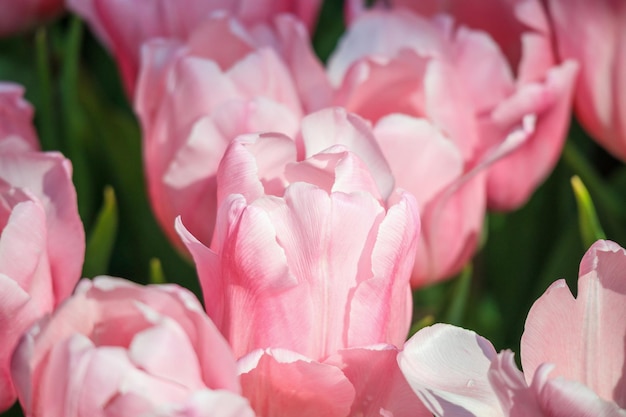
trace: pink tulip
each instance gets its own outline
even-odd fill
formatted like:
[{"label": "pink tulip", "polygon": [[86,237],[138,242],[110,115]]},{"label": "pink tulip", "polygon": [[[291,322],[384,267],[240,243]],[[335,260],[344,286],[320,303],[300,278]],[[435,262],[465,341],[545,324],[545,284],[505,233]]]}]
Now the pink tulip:
[{"label": "pink tulip", "polygon": [[[220,0],[153,0],[145,2],[138,2],[127,0],[68,0],[68,7],[87,20],[96,34],[116,58],[129,97],[133,95],[140,66],[140,52],[142,44],[152,39],[163,38],[175,41],[185,42],[206,19],[226,13],[235,16],[247,25],[271,22],[274,17],[282,13],[293,13],[311,30],[315,25],[321,0],[251,0],[238,1]],[[223,45],[225,51],[229,46]]]},{"label": "pink tulip", "polygon": [[281,16],[270,25],[256,27],[253,33],[237,21],[227,16],[215,16],[207,21],[191,35],[187,44],[171,41],[155,41],[147,44],[143,50],[144,63],[137,91],[136,109],[143,126],[145,168],[151,202],[158,219],[172,241],[183,247],[174,230],[174,219],[180,214],[196,237],[206,244],[210,244],[217,209],[215,177],[218,165],[227,146],[238,134],[267,131],[284,133],[292,137],[298,132],[302,115],[329,102],[330,91],[323,69],[311,50],[304,27],[288,16]]},{"label": "pink tulip", "polygon": [[121,279],[99,276],[93,280],[83,280],[72,297],[50,316],[34,325],[23,337],[13,357],[12,371],[21,403],[27,415],[59,417],[143,415],[156,416],[254,416],[246,401],[238,395],[240,391],[235,362],[227,344],[203,311],[201,305],[189,291],[174,285],[144,287]]},{"label": "pink tulip", "polygon": [[43,21],[48,20],[61,13],[64,7],[64,0],[0,0],[0,33],[0,37],[8,36],[27,29]]},{"label": "pink tulip", "polygon": [[23,98],[24,88],[16,84],[5,82],[0,82],[0,152],[4,152],[10,150],[39,150],[39,145],[36,133],[32,123],[33,115],[33,110],[31,105]]},{"label": "pink tulip", "polygon": [[[20,148],[16,150],[4,145],[3,139],[0,139],[0,332],[2,339],[0,346],[0,411],[7,409],[15,400],[16,396],[9,370],[10,357],[20,336],[34,321],[52,310],[71,293],[80,276],[85,249],[84,232],[77,210],[76,193],[71,180],[71,163],[58,153],[44,153],[25,150]],[[21,127],[12,130],[31,132],[28,128]]]},{"label": "pink tulip", "polygon": [[[239,177],[232,171],[225,176],[240,186],[241,194],[230,194],[223,198],[218,216],[216,234],[210,249],[200,242],[178,220],[177,229],[196,263],[209,315],[224,334],[238,357],[256,349],[269,347],[288,349],[312,358],[324,358],[340,349],[377,343],[402,344],[407,333],[411,317],[409,280],[419,228],[417,209],[414,199],[406,193],[394,194],[388,207],[382,204],[375,184],[363,162],[342,147],[335,147],[299,163],[288,164],[279,177],[251,178],[262,169],[263,160],[255,161],[254,156],[267,140],[273,141],[272,150],[279,150],[278,140],[295,150],[295,145],[283,136],[249,138],[253,143],[235,142],[224,157],[225,162],[236,157],[246,177]],[[242,155],[241,146],[247,146],[252,158]],[[276,195],[263,194],[268,184]],[[287,179],[287,185],[276,186],[282,177]]]},{"label": "pink tulip", "polygon": [[[243,392],[259,416],[286,416],[293,415],[316,416],[375,415],[385,408],[396,416],[409,415],[422,406],[408,388],[395,363],[396,346],[405,339],[411,317],[411,297],[409,281],[419,229],[419,219],[414,198],[406,193],[395,193],[385,198],[392,188],[392,179],[369,128],[363,120],[340,109],[328,109],[305,117],[298,145],[286,136],[270,133],[243,135],[231,144],[225,154],[217,174],[219,210],[216,232],[210,249],[198,241],[179,220],[177,227],[197,266],[208,313],[226,337],[240,361]],[[332,146],[312,155],[307,155],[325,143]],[[348,144],[363,155],[363,160],[347,150]],[[307,159],[297,163],[297,146]],[[335,144],[339,137],[345,144]]]},{"label": "pink tulip", "polygon": [[600,0],[592,2],[581,0],[566,1],[546,0],[549,12],[554,29],[557,48],[561,59],[574,59],[580,64],[580,72],[575,91],[575,105],[578,118],[590,135],[615,156],[626,162],[626,84],[626,4],[619,0]]},{"label": "pink tulip", "polygon": [[404,351],[398,355],[399,366],[413,389],[435,415],[522,416],[564,417],[569,416],[626,416],[626,397],[624,388],[626,340],[626,257],[626,251],[612,241],[598,241],[590,249],[581,262],[577,298],[573,297],[564,280],[557,281],[536,301],[528,315],[521,343],[521,359],[524,375],[517,369],[511,351],[497,353],[489,341],[468,330],[440,324],[421,330],[405,344]]},{"label": "pink tulip", "polygon": [[[364,13],[362,1],[349,2],[347,9],[353,22],[347,36],[330,65],[331,75],[336,84],[341,86],[341,100],[348,98],[348,109],[376,121],[387,113],[398,112],[430,119],[456,143],[463,152],[464,159],[470,166],[520,128],[526,131],[525,138],[504,157],[494,163],[488,171],[488,206],[497,210],[512,210],[522,205],[553,168],[561,152],[569,120],[569,109],[576,68],[572,61],[558,66],[551,47],[551,34],[547,19],[539,0],[489,1],[476,0],[450,1],[443,0],[407,1],[398,0],[390,2],[395,9]],[[404,6],[419,14],[409,15]],[[437,12],[448,14],[430,17]],[[377,100],[366,100],[375,94]]]}]

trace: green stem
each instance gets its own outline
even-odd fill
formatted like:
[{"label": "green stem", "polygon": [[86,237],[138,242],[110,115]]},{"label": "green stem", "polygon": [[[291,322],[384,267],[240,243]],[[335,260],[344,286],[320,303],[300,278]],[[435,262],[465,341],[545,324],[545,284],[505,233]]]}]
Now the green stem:
[{"label": "green stem", "polygon": [[55,121],[51,78],[50,73],[50,58],[48,48],[47,29],[43,25],[37,32],[35,37],[36,49],[36,65],[39,82],[39,87],[42,100],[42,106],[38,110],[41,122],[40,139],[43,150],[56,150],[60,149],[56,131],[57,127]]}]

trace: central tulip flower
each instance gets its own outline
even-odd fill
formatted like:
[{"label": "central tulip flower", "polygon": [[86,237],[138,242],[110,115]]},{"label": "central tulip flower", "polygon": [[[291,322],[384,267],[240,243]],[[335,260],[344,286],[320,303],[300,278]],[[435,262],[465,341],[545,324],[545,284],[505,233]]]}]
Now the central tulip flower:
[{"label": "central tulip flower", "polygon": [[202,243],[210,244],[216,213],[216,171],[226,147],[239,134],[264,131],[280,132],[292,136],[298,132],[301,115],[325,104],[329,100],[330,92],[322,67],[311,51],[304,27],[289,16],[279,16],[272,24],[250,28],[225,14],[209,19],[191,35],[188,43],[161,40],[148,43],[143,50],[143,65],[136,98],[136,109],[143,128],[145,168],[150,199],[157,218],[172,241],[182,247],[173,227],[175,218],[180,214]]},{"label": "central tulip flower", "polygon": [[626,251],[611,241],[598,241],[588,251],[581,262],[577,298],[573,297],[564,280],[557,281],[536,301],[529,312],[521,342],[521,359],[524,375],[517,369],[511,351],[497,353],[489,341],[468,330],[441,324],[421,330],[408,341],[398,359],[403,372],[412,387],[435,416],[468,415],[502,417],[527,416],[560,417],[582,416],[626,417],[626,392],[624,383],[626,376]]},{"label": "central tulip flower", "polygon": [[409,328],[412,309],[409,281],[419,232],[419,218],[415,199],[406,192],[391,193],[390,175],[378,148],[365,123],[339,109],[327,109],[304,120],[326,120],[302,132],[301,143],[305,156],[320,143],[335,142],[334,134],[366,157],[361,160],[344,145],[334,145],[297,163],[297,144],[286,136],[270,133],[243,135],[230,145],[221,163],[217,178],[220,207],[215,234],[210,249],[198,241],[178,220],[177,229],[195,260],[203,291],[207,312],[228,340],[240,362],[243,391],[257,413],[262,416],[315,415],[340,416],[376,413],[385,408],[395,416],[412,415],[419,409],[425,410],[403,380],[393,359]]},{"label": "central tulip flower", "polygon": [[240,391],[235,361],[225,341],[203,311],[199,302],[190,292],[174,285],[144,287],[121,279],[98,277],[91,281],[85,280],[80,283],[74,295],[49,317],[40,321],[25,334],[13,357],[12,370],[21,404],[27,415],[61,417],[142,415],[149,416],[254,416],[246,401],[238,395]]}]

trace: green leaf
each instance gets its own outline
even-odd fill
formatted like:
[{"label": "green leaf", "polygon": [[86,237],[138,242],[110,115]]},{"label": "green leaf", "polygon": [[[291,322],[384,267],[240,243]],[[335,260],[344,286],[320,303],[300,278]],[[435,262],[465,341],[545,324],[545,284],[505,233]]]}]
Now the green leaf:
[{"label": "green leaf", "polygon": [[150,261],[150,284],[162,284],[167,283],[163,269],[160,260],[157,258],[151,258]]},{"label": "green leaf", "polygon": [[433,325],[435,321],[435,319],[433,315],[426,315],[418,321],[416,322],[411,326],[408,338],[409,338],[423,328]]},{"label": "green leaf", "polygon": [[468,302],[473,268],[471,262],[464,267],[461,273],[455,281],[448,307],[444,316],[444,322],[459,326],[463,326],[464,322],[465,313]]},{"label": "green leaf", "polygon": [[599,222],[593,202],[589,193],[582,181],[578,176],[573,176],[571,179],[571,183],[576,200],[578,209],[579,227],[584,247],[589,247],[597,240],[607,238]]},{"label": "green leaf", "polygon": [[118,228],[118,212],[116,198],[113,188],[107,186],[104,190],[104,200],[88,239],[83,270],[83,276],[90,277],[107,273],[110,259]]}]

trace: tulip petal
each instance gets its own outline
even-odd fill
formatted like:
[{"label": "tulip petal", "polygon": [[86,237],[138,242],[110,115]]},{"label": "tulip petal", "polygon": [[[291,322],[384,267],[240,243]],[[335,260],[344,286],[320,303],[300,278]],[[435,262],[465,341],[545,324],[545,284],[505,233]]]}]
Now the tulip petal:
[{"label": "tulip petal", "polygon": [[244,396],[249,399],[252,407],[258,415],[278,417],[284,417],[296,415],[306,417],[315,417],[322,416],[336,417],[347,416],[354,399],[355,391],[350,382],[339,368],[331,365],[315,362],[305,357],[292,352],[279,349],[268,349],[252,352],[240,360],[240,377]]},{"label": "tulip petal", "polygon": [[396,417],[432,417],[432,413],[424,406],[416,395],[411,389],[400,371],[396,358],[399,350],[392,345],[376,345],[360,348],[343,349],[323,362],[334,365],[340,368],[353,385],[356,392],[356,396],[350,414],[367,417],[377,417],[383,415],[390,415]]},{"label": "tulip petal", "polygon": [[573,297],[565,282],[560,280],[551,285],[535,303],[529,312],[521,342],[523,368],[529,381],[540,364],[547,362],[556,365],[550,376],[564,378],[584,384],[606,401],[613,401],[622,407],[626,407],[626,382],[624,378],[626,342],[624,338],[626,331],[626,274],[626,251],[611,241],[598,241],[587,252],[581,263],[577,298]]},{"label": "tulip petal", "polygon": [[489,341],[471,331],[444,324],[437,324],[418,331],[406,344],[398,356],[398,363],[409,384],[430,411],[439,416],[453,415],[483,417],[502,417],[502,411],[498,398],[488,379],[488,371],[497,354]]}]

